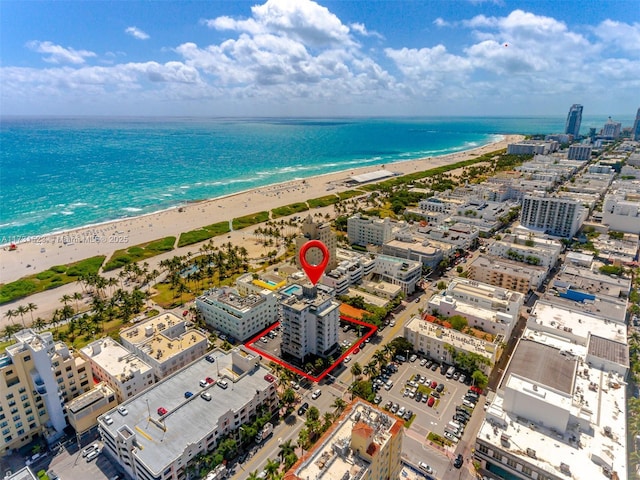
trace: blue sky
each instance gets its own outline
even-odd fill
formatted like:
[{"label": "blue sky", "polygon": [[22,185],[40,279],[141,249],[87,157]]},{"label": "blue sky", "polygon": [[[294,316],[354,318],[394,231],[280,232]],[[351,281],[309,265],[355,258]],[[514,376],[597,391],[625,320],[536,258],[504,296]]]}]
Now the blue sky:
[{"label": "blue sky", "polygon": [[538,0],[513,2],[508,0],[362,1],[259,0],[249,1],[1,1],[0,6],[0,113],[7,115],[162,115],[229,116],[440,115],[565,115],[571,103],[582,103],[586,114],[633,114],[640,105],[640,7],[637,0],[605,1]]}]

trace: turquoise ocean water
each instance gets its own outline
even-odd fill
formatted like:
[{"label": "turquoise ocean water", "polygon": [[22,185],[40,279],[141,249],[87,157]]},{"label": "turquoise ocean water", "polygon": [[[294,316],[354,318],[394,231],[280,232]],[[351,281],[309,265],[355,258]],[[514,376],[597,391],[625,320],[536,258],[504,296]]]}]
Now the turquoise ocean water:
[{"label": "turquoise ocean water", "polygon": [[[495,140],[497,135],[512,133],[558,133],[564,129],[564,118],[549,117],[318,119],[267,119],[129,118],[1,118],[0,123],[0,244],[23,238],[157,211],[193,201],[217,197],[260,186],[365,166],[391,163],[416,158],[442,155],[476,147]],[[607,117],[584,117],[582,124],[583,133],[592,127],[601,128]],[[617,119],[627,127],[633,120]]]}]

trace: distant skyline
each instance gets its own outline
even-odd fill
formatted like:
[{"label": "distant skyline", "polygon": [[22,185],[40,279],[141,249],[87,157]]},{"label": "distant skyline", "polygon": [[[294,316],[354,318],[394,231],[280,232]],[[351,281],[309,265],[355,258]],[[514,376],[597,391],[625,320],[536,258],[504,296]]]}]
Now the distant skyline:
[{"label": "distant skyline", "polygon": [[640,11],[636,0],[590,2],[546,0],[518,1],[499,0],[365,1],[256,0],[250,1],[0,1],[0,115],[316,116],[565,115],[572,104],[584,105],[584,115],[633,116],[640,105]]}]

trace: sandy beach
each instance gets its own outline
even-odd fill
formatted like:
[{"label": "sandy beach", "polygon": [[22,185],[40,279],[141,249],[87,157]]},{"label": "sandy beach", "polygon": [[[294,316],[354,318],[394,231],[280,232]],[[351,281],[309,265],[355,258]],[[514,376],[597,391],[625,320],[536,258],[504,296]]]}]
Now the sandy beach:
[{"label": "sandy beach", "polygon": [[[19,244],[17,250],[11,252],[6,248],[0,249],[0,283],[7,283],[28,275],[43,271],[52,266],[71,263],[96,255],[106,255],[108,260],[114,251],[168,236],[179,237],[180,233],[215,223],[293,203],[303,201],[354,188],[344,183],[352,175],[366,173],[382,169],[381,164],[263,187],[223,197],[191,204],[152,214],[124,219],[58,234],[41,235]],[[522,139],[521,135],[508,135],[501,140],[478,148],[444,156],[418,159],[384,165],[384,169],[400,174],[407,174],[453,163],[475,157],[484,153],[506,148],[507,144]],[[218,245],[228,242],[245,246],[251,255],[258,257],[264,253],[263,247],[248,239],[255,228],[249,228],[214,238],[214,243]],[[38,302],[53,294],[55,299],[60,298],[69,289],[77,291],[78,285],[66,286],[29,297],[28,301]],[[156,264],[159,259],[198,250],[199,244],[184,247],[146,261],[151,265]],[[40,305],[38,315],[46,318],[44,305]],[[6,304],[4,310],[13,308],[13,304]],[[7,320],[0,317],[0,326]],[[24,303],[26,298],[13,303]]]}]

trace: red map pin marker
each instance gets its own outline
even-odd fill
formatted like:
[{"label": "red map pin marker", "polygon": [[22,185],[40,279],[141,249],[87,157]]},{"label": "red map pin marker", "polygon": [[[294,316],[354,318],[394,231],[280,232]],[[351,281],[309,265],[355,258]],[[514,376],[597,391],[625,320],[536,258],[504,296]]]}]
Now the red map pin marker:
[{"label": "red map pin marker", "polygon": [[[301,247],[299,254],[299,259],[302,267],[313,285],[316,285],[321,277],[329,261],[330,255],[328,250],[325,244],[318,240],[310,240]],[[313,265],[307,262],[306,257],[306,252],[312,248],[316,248],[320,249],[323,255],[322,261],[317,265]]]}]

